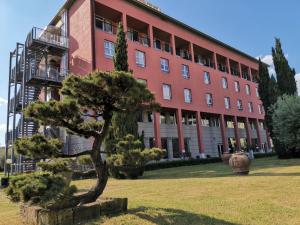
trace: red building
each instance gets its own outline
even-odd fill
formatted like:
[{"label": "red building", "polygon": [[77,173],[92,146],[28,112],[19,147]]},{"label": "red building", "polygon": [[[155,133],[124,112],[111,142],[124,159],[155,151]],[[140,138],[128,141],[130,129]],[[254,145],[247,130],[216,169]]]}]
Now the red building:
[{"label": "red building", "polygon": [[[68,0],[50,23],[45,31],[52,33],[51,29],[57,29],[60,35],[59,40],[68,41],[63,53],[58,55],[55,51],[41,61],[48,68],[55,64],[60,74],[67,69],[73,74],[83,75],[96,69],[105,70],[113,70],[114,44],[116,40],[117,23],[122,22],[127,33],[129,66],[137,80],[146,83],[148,88],[155,94],[156,99],[162,106],[161,112],[142,112],[139,124],[139,131],[144,133],[146,146],[155,146],[164,148],[168,150],[168,159],[180,157],[182,153],[189,153],[194,157],[213,157],[218,156],[227,149],[240,149],[250,145],[266,150],[271,148],[267,132],[264,126],[264,112],[257,88],[258,70],[258,60],[179,21],[163,13],[156,7],[141,0]],[[82,139],[72,138],[72,145],[83,145]],[[49,94],[55,85],[47,84]],[[62,46],[52,46],[52,49],[62,49]]]}]

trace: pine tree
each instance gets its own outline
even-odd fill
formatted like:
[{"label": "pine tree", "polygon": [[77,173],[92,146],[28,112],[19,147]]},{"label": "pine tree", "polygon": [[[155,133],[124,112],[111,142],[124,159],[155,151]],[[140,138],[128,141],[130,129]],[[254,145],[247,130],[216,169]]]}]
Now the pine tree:
[{"label": "pine tree", "polygon": [[[77,154],[71,155],[66,155],[61,152],[62,145],[59,139],[49,139],[40,135],[17,140],[16,145],[16,151],[34,158],[68,158],[77,157],[83,155],[90,155],[97,177],[97,181],[95,186],[85,193],[69,197],[65,203],[64,207],[73,207],[79,204],[83,204],[93,202],[104,192],[108,178],[108,167],[106,161],[102,158],[100,150],[102,143],[108,133],[112,118],[114,112],[135,112],[137,109],[144,108],[151,110],[158,106],[154,101],[154,95],[142,84],[138,82],[133,78],[132,74],[120,71],[106,72],[101,72],[97,71],[85,76],[74,76],[70,75],[63,83],[61,93],[63,96],[62,101],[53,100],[48,102],[38,102],[30,104],[25,111],[26,116],[37,121],[42,125],[46,126],[63,127],[70,133],[93,140],[92,149],[87,149]],[[23,182],[16,187],[23,191],[27,184]],[[44,180],[43,175],[35,174],[36,180]],[[55,180],[56,176],[49,176],[49,182]],[[61,196],[55,192],[55,196]],[[60,208],[60,203],[56,205]],[[33,198],[35,193],[33,189]],[[29,192],[26,196],[30,196]],[[19,194],[19,191],[14,192]]]},{"label": "pine tree", "polygon": [[273,60],[277,77],[277,81],[279,93],[281,95],[285,94],[292,95],[296,94],[297,92],[297,88],[295,78],[295,70],[290,67],[282,49],[282,48],[280,40],[281,39],[275,38],[275,47],[272,48],[272,52]]},{"label": "pine tree", "polygon": [[114,67],[116,71],[123,71],[127,72],[129,71],[128,60],[127,48],[128,48],[125,31],[124,32],[122,23],[119,23],[117,33],[117,39],[115,47],[115,51],[114,62]]}]

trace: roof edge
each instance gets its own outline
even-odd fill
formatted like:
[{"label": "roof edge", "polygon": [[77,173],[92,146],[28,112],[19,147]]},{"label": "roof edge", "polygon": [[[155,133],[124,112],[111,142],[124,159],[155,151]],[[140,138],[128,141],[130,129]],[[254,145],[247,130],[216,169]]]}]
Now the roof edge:
[{"label": "roof edge", "polygon": [[[240,55],[257,63],[260,61],[256,58],[248,54],[217,39],[194,28],[160,11],[156,10],[149,6],[140,2],[141,1],[135,0],[125,0],[128,2],[134,5],[154,14],[177,25],[197,35],[199,35],[223,47]],[[61,14],[63,10],[68,9],[77,1],[75,0],[67,0],[50,22],[49,25],[53,25],[54,24],[58,21]]]}]

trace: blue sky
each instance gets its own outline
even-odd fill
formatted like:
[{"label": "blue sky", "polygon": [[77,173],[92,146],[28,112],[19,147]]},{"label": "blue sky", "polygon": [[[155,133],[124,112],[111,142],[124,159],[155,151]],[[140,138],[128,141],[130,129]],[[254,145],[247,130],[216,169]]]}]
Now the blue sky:
[{"label": "blue sky", "polygon": [[[270,56],[272,46],[274,42],[274,37],[280,37],[285,53],[288,58],[290,65],[296,69],[296,72],[300,74],[300,16],[299,12],[300,4],[300,0],[272,1],[250,0],[252,1],[232,0],[228,1],[222,0],[151,0],[150,2],[160,7],[163,12],[191,26],[249,54],[255,57],[261,56],[266,63],[272,64],[272,60]],[[32,26],[44,27],[51,19],[64,2],[64,0],[0,0],[0,28],[1,32],[0,39],[0,139],[0,145],[4,144],[6,120],[7,94],[9,52],[14,49],[16,42],[24,42],[26,36]]]}]

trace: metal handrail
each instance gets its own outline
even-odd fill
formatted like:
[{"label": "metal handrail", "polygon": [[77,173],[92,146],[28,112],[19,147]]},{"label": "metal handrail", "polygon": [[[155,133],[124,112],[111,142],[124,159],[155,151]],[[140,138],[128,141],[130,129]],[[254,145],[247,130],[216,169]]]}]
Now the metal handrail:
[{"label": "metal handrail", "polygon": [[46,29],[36,28],[38,27],[33,27],[27,38],[27,42],[26,40],[27,46],[28,46],[35,40],[46,43],[51,44],[62,47],[67,48],[68,48],[69,44],[69,39],[65,36],[61,34],[57,33],[53,32],[55,31],[50,31]]}]

